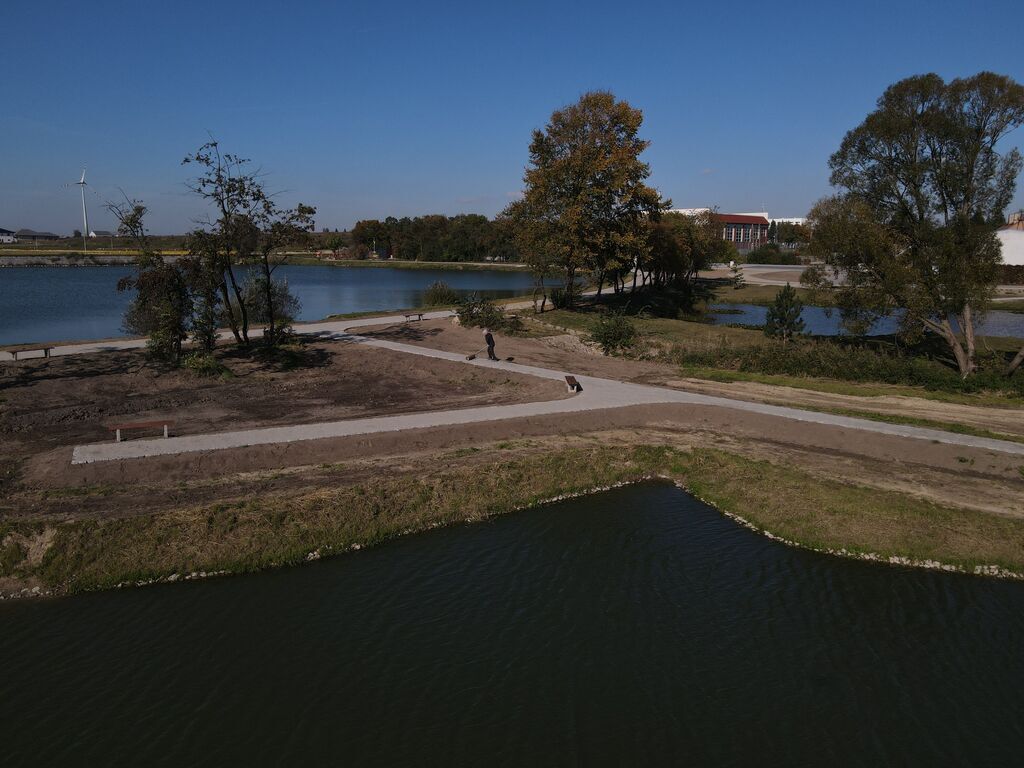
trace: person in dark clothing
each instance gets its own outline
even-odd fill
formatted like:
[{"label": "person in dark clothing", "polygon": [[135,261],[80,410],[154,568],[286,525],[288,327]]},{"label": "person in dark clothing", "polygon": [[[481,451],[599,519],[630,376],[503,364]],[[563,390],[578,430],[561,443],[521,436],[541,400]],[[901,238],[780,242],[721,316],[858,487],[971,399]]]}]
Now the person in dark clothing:
[{"label": "person in dark clothing", "polygon": [[485,328],[483,332],[486,345],[487,345],[488,358],[495,361],[499,360],[495,353],[495,344],[493,336],[489,329]]}]

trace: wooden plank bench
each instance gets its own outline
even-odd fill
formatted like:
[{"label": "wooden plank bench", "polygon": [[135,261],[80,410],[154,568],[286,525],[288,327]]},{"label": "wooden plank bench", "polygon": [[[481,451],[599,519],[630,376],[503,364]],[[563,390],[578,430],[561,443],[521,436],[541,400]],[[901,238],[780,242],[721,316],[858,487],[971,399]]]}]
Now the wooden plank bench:
[{"label": "wooden plank bench", "polygon": [[578,381],[574,376],[570,375],[566,375],[565,379],[569,392],[582,392],[582,387]]},{"label": "wooden plank bench", "polygon": [[53,345],[40,345],[26,344],[24,345],[10,346],[0,347],[0,351],[4,351],[10,353],[15,361],[19,360],[18,355],[21,353],[27,352],[42,351],[42,358],[50,358],[50,351],[55,348]]},{"label": "wooden plank bench", "polygon": [[403,313],[405,318],[405,322],[410,322],[414,318],[418,321],[422,321],[425,313],[421,312],[410,312],[406,313]]},{"label": "wooden plank bench", "polygon": [[107,429],[115,433],[115,438],[116,442],[122,442],[122,430],[147,429],[163,428],[163,438],[169,438],[169,427],[173,426],[174,422],[169,420],[154,420],[150,421],[107,425]]}]

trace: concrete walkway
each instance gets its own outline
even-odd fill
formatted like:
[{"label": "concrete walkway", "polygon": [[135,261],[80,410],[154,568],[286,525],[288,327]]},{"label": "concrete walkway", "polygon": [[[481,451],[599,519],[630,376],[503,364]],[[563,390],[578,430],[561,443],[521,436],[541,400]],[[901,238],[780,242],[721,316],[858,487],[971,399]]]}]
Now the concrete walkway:
[{"label": "concrete walkway", "polygon": [[[719,407],[844,428],[985,449],[1024,456],[1024,444],[776,406],[586,376],[575,375],[583,391],[564,400],[472,408],[196,435],[83,445],[74,448],[72,462],[76,464],[196,452],[453,425],[661,403],[686,404]],[[403,322],[401,316],[306,324],[296,329],[302,333],[333,339],[339,339],[404,353],[441,359],[461,364],[498,369],[564,382],[565,372],[508,362],[494,362],[484,359],[466,360],[463,355],[424,347],[353,335],[346,331],[352,328]],[[451,311],[426,313],[426,320],[451,317]]]}]

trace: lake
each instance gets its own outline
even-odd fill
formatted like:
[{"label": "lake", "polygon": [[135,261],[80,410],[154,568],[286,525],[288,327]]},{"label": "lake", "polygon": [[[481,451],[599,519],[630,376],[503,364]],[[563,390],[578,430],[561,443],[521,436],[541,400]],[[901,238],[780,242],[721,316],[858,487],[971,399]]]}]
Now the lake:
[{"label": "lake", "polygon": [[[97,339],[122,335],[121,322],[131,294],[116,291],[117,280],[132,273],[132,267],[109,266],[64,268],[44,267],[0,267],[0,344]],[[331,314],[399,309],[422,306],[424,290],[433,282],[442,280],[464,295],[475,292],[489,298],[506,298],[530,293],[533,281],[527,270],[460,270],[407,269],[382,267],[284,266],[275,271],[275,276],[287,279],[293,293],[298,296],[302,304],[299,320],[319,320]]]},{"label": "lake", "polygon": [[[738,324],[756,326],[763,326],[767,315],[768,307],[748,304],[712,304],[708,316],[719,324]],[[994,310],[985,314],[977,323],[977,334],[991,336],[1024,338],[1024,314],[1000,310]],[[804,321],[806,334],[831,336],[843,334],[838,310],[831,311],[819,306],[807,305],[800,316]],[[897,316],[878,320],[870,330],[870,335],[885,335],[895,333],[899,325]]]},{"label": "lake", "polygon": [[491,521],[428,532],[310,565],[246,576],[83,595],[59,600],[0,603],[0,735],[4,765],[510,765],[755,765],[759,766],[1018,765],[1024,744],[1020,699],[1024,678],[1024,584],[845,560],[786,547],[748,531],[668,483],[647,483],[504,516]]}]

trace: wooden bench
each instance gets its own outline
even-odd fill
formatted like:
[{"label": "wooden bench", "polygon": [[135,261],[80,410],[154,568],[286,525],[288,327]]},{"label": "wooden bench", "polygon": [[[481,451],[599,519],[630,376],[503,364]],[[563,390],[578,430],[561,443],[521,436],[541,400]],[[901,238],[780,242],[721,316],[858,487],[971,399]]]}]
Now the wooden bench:
[{"label": "wooden bench", "polygon": [[574,376],[570,375],[566,375],[565,379],[569,392],[581,392],[582,388],[579,382]]},{"label": "wooden bench", "polygon": [[27,344],[25,345],[1,347],[0,351],[4,351],[10,353],[15,361],[17,362],[19,353],[38,351],[42,351],[42,358],[50,358],[50,353],[54,346],[36,345]]},{"label": "wooden bench", "polygon": [[404,314],[405,322],[410,322],[414,318],[418,321],[422,321],[425,313],[421,312],[409,312]]},{"label": "wooden bench", "polygon": [[174,422],[167,420],[152,420],[154,421],[137,422],[120,424],[108,425],[107,429],[115,433],[115,439],[117,443],[122,441],[121,430],[147,429],[163,427],[163,438],[169,438],[169,427],[173,426]]}]

